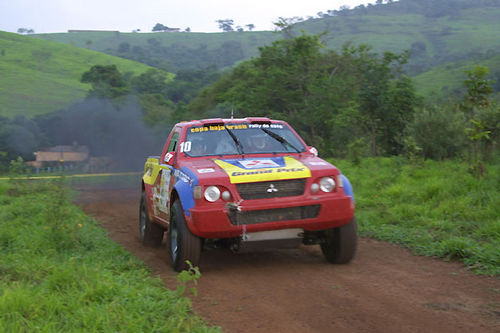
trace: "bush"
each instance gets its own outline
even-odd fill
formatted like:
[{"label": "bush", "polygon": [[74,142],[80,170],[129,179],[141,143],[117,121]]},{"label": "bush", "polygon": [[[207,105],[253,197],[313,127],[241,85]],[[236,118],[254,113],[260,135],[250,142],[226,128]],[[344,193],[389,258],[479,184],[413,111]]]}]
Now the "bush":
[{"label": "bush", "polygon": [[458,156],[463,152],[467,145],[464,129],[466,126],[465,119],[462,112],[453,109],[449,107],[443,107],[441,110],[436,107],[426,108],[416,111],[414,119],[408,126],[406,131],[408,136],[412,137],[416,146],[421,148],[421,152],[424,158],[428,158],[441,160]]}]

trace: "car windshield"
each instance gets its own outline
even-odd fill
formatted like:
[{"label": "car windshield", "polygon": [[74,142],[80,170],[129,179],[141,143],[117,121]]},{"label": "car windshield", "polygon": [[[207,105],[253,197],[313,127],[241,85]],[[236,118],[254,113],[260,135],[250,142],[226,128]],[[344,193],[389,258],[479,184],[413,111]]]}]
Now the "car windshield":
[{"label": "car windshield", "polygon": [[283,124],[253,124],[243,123],[231,124],[229,123],[225,125],[217,125],[195,126],[187,129],[186,137],[181,147],[182,151],[187,155],[192,157],[222,155],[250,154],[273,153],[295,153],[305,151],[305,147],[299,138],[291,131],[289,127]]}]

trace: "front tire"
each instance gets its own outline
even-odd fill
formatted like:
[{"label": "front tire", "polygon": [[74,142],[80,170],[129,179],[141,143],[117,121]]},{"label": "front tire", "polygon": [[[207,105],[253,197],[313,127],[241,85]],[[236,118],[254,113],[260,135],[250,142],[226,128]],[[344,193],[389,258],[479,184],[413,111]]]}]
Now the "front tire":
[{"label": "front tire", "polygon": [[329,229],[325,231],[325,240],[321,244],[321,249],[328,262],[336,264],[347,264],[354,258],[357,246],[357,223],[354,217],[350,223],[340,227]]},{"label": "front tire", "polygon": [[159,247],[161,245],[164,233],[164,229],[159,225],[155,223],[151,222],[147,208],[146,199],[144,191],[141,196],[140,208],[139,219],[139,229],[140,239],[142,244],[155,247]]},{"label": "front tire", "polygon": [[199,265],[201,250],[201,239],[195,235],[191,233],[186,223],[182,207],[179,201],[175,200],[172,206],[172,210],[168,240],[170,257],[173,268],[177,271],[189,270],[190,266],[186,261],[189,261],[193,267]]}]

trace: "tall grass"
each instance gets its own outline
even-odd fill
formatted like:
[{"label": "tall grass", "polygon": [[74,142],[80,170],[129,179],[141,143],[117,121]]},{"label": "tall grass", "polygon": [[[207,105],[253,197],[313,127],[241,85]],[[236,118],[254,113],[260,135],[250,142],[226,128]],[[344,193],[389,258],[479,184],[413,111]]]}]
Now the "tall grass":
[{"label": "tall grass", "polygon": [[366,158],[358,166],[346,161],[333,161],[352,182],[356,201],[356,213],[360,227],[360,234],[400,244],[410,248],[415,254],[461,260],[474,271],[479,274],[500,275],[500,167],[499,163],[487,165],[487,175],[479,180],[469,173],[467,164],[456,161],[427,161],[413,164],[402,158]]},{"label": "tall grass", "polygon": [[[218,328],[210,328],[192,313],[190,299],[184,296],[185,287],[182,283],[175,292],[164,288],[160,279],[152,277],[145,265],[109,239],[103,229],[91,218],[83,214],[78,207],[71,205],[61,184],[22,181],[18,183],[0,182],[0,304],[0,332],[7,332],[160,332],[218,332]],[[185,283],[190,280],[183,276],[181,282]]]}]

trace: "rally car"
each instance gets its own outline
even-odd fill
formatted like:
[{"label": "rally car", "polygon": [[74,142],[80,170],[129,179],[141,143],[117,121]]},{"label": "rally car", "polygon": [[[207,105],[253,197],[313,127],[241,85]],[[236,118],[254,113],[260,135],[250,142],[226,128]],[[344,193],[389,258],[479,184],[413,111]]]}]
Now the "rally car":
[{"label": "rally car", "polygon": [[284,121],[253,117],[238,119],[212,119],[198,120],[176,124],[168,137],[160,156],[149,157],[145,164],[143,177],[139,224],[140,238],[143,244],[160,246],[167,231],[167,244],[173,268],[178,271],[199,265],[201,250],[216,246],[225,246],[236,252],[244,248],[267,247],[297,247],[302,244],[319,244],[327,261],[340,264],[350,262],[355,255],[357,239],[353,191],[347,178],[333,165],[319,157],[315,148],[307,146],[297,133]]}]

